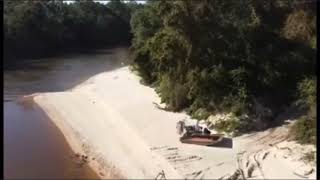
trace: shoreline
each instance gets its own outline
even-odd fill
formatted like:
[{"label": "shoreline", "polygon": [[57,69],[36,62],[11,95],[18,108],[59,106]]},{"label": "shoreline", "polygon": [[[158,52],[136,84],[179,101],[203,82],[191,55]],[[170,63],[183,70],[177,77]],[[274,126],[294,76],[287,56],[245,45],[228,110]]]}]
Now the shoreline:
[{"label": "shoreline", "polygon": [[34,94],[27,95],[22,97],[18,99],[18,103],[22,103],[28,105],[32,104],[33,105],[40,109],[42,112],[46,114],[46,115],[57,129],[59,131],[60,131],[71,150],[74,154],[76,156],[83,157],[87,157],[84,159],[89,159],[84,162],[84,163],[94,171],[97,176],[101,179],[107,178],[108,179],[125,179],[125,177],[124,176],[119,174],[115,169],[105,164],[106,168],[101,166],[98,159],[95,159],[98,157],[93,155],[90,151],[90,145],[84,142],[81,143],[79,140],[81,138],[78,133],[64,123],[63,120],[58,118],[59,117],[54,117],[52,108],[48,110],[46,106],[41,106],[37,103],[35,102],[34,97],[41,94],[37,93],[34,93]]},{"label": "shoreline", "polygon": [[[50,120],[55,119],[54,123],[63,133],[65,138],[70,146],[72,150],[75,154],[79,154],[83,156],[89,157],[88,165],[92,168],[101,179],[106,178],[125,178],[121,175],[114,175],[113,172],[114,172],[111,168],[107,168],[108,171],[105,171],[105,168],[102,168],[100,164],[94,159],[98,158],[91,153],[90,152],[90,145],[83,142],[80,144],[78,140],[80,138],[77,132],[75,131],[71,128],[67,126],[61,121],[59,120],[57,121],[58,118],[49,118],[52,119]],[[51,114],[50,110],[44,110],[47,114]],[[41,107],[44,109],[46,108]]]},{"label": "shoreline", "polygon": [[4,174],[5,178],[13,179],[26,178],[37,179],[41,178],[68,179],[77,178],[96,179],[100,178],[92,168],[86,163],[86,159],[80,156],[71,148],[64,135],[54,122],[50,119],[42,109],[29,98],[28,100],[20,102],[18,98],[17,100],[4,103],[4,123],[5,127],[4,138],[5,143],[4,156]]},{"label": "shoreline", "polygon": [[[82,152],[97,160],[88,162],[90,166],[102,178],[107,178],[99,173],[100,172],[107,176],[114,171],[117,178],[155,178],[163,169],[167,178],[189,178],[195,179],[208,178],[223,178],[234,177],[239,170],[243,171],[246,177],[265,178],[273,178],[277,177],[288,178],[315,178],[316,168],[312,166],[312,172],[305,176],[300,177],[294,174],[296,167],[302,167],[301,163],[297,162],[292,166],[287,166],[294,161],[277,157],[281,150],[263,146],[270,142],[274,142],[274,138],[264,138],[277,135],[272,131],[266,131],[229,139],[227,144],[220,147],[206,147],[181,144],[178,139],[175,128],[175,123],[185,117],[190,123],[194,123],[193,119],[183,113],[176,113],[164,111],[155,107],[154,103],[160,104],[160,99],[152,88],[139,84],[139,77],[132,73],[127,66],[112,71],[100,73],[67,91],[52,93],[38,93],[31,95],[37,105],[41,107],[62,132],[70,145],[75,152]],[[276,163],[284,172],[275,172],[272,168]],[[284,139],[281,143],[289,147],[295,147]],[[280,134],[285,131],[281,126],[274,131]],[[261,144],[257,144],[261,139],[265,141]],[[265,154],[275,154],[273,158]],[[252,144],[256,149],[247,146]],[[302,174],[305,172],[299,172],[295,174]],[[311,171],[309,166],[306,171]],[[262,158],[256,160],[257,156]]]}]

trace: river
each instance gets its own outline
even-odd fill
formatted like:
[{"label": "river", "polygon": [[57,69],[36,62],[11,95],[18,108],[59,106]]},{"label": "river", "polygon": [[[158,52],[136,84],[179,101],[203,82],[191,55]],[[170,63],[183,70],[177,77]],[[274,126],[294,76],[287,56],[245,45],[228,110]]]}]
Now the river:
[{"label": "river", "polygon": [[18,103],[17,99],[22,96],[34,93],[64,91],[72,88],[98,73],[112,70],[125,65],[128,54],[128,48],[116,48],[112,49],[98,50],[84,53],[71,54],[55,57],[36,59],[22,60],[12,68],[4,70],[4,172],[4,177],[10,179],[20,178],[27,179],[33,179],[37,178],[46,179],[50,178],[59,179],[98,179],[97,174],[85,164],[81,163],[70,148],[61,132],[50,120],[42,110],[34,104],[22,104]]}]

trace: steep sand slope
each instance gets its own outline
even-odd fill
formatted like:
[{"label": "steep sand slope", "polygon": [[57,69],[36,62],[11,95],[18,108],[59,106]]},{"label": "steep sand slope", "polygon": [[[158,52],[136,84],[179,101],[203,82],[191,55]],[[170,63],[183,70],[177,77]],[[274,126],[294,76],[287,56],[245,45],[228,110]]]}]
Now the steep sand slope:
[{"label": "steep sand slope", "polygon": [[104,177],[109,177],[108,173],[115,173],[116,177],[137,178],[155,178],[163,170],[167,178],[210,179],[234,177],[235,176],[249,178],[275,178],[294,179],[315,178],[316,170],[314,166],[307,165],[293,158],[293,153],[284,151],[276,145],[271,145],[278,140],[279,145],[291,148],[300,146],[287,143],[285,136],[281,136],[281,132],[285,132],[286,128],[282,127],[272,130],[243,136],[231,139],[227,138],[216,147],[209,147],[181,144],[175,128],[176,122],[185,118],[190,123],[196,122],[183,113],[172,113],[157,108],[154,103],[160,104],[160,99],[152,88],[141,85],[137,76],[131,72],[127,66],[113,71],[99,74],[91,78],[84,83],[66,92],[36,94],[34,98],[35,102],[46,111],[49,116],[65,134],[67,140],[76,151],[82,151],[98,161],[90,161],[90,165],[99,172],[103,172]]}]

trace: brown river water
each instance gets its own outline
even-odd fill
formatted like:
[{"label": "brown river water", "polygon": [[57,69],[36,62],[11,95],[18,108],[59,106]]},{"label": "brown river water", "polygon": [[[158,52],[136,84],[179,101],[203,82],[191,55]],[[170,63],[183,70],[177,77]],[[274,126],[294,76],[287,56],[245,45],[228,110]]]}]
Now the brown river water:
[{"label": "brown river water", "polygon": [[126,60],[128,56],[128,52],[127,48],[113,48],[115,49],[99,50],[88,53],[70,54],[62,56],[24,61],[22,61],[13,68],[7,69],[3,71],[4,79],[4,162],[4,178],[9,179],[98,179],[97,174],[90,169],[86,163],[81,163],[67,143],[63,135],[59,130],[39,107],[32,103],[23,105],[17,102],[18,98],[24,95],[41,92],[48,92],[65,91],[83,82],[98,73],[112,70],[120,67],[126,64]]}]

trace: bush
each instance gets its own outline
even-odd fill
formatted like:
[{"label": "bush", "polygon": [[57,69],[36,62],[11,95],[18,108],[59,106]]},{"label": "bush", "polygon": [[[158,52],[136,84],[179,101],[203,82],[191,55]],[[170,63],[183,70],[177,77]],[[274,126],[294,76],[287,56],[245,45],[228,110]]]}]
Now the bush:
[{"label": "bush", "polygon": [[183,85],[173,80],[171,80],[171,78],[168,74],[164,74],[160,80],[159,81],[159,85],[157,89],[157,92],[161,94],[158,95],[160,95],[162,103],[165,102],[167,103],[167,107],[169,110],[178,111],[186,107],[189,101],[188,102],[187,96],[187,92],[188,92],[187,88]]},{"label": "bush", "polygon": [[206,109],[202,108],[200,108],[195,111],[196,112],[191,113],[192,118],[201,120],[203,119],[207,119],[210,115],[210,111],[209,113]]},{"label": "bush", "polygon": [[156,79],[155,74],[151,71],[154,67],[153,68],[154,64],[147,59],[151,58],[149,57],[149,53],[148,51],[143,49],[141,49],[133,51],[133,56],[136,60],[132,67],[134,67],[132,68],[138,72],[138,73],[142,78],[143,84],[147,84],[149,85],[153,83]]},{"label": "bush", "polygon": [[316,144],[316,119],[314,118],[310,118],[306,116],[305,116],[296,121],[295,123],[290,130],[290,134],[292,135],[293,139],[302,144]]},{"label": "bush", "polygon": [[310,77],[312,78],[307,78],[303,80],[303,81],[298,84],[298,88],[300,101],[306,105],[310,108],[316,106],[316,77]]},{"label": "bush", "polygon": [[298,9],[289,14],[287,18],[284,26],[282,32],[283,36],[286,38],[299,41],[308,43],[308,42],[312,41],[313,36],[316,35],[316,19],[314,15],[307,11],[302,9]]},{"label": "bush", "polygon": [[247,116],[236,116],[234,113],[231,117],[225,120],[218,121],[215,125],[214,128],[221,132],[232,133],[233,136],[237,136],[250,131],[254,129],[254,124],[252,120]]},{"label": "bush", "polygon": [[317,78],[313,77],[312,78],[308,78],[304,79],[301,83],[300,82],[298,87],[299,93],[299,101],[303,103],[308,109],[308,113],[304,116],[297,120],[297,122],[291,127],[290,132],[290,133],[294,140],[296,140],[300,143],[305,144],[315,144],[316,142],[316,88],[316,79]]},{"label": "bush", "polygon": [[310,163],[315,162],[316,158],[316,152],[314,151],[309,152],[305,153],[303,157],[302,158],[305,162]]}]

